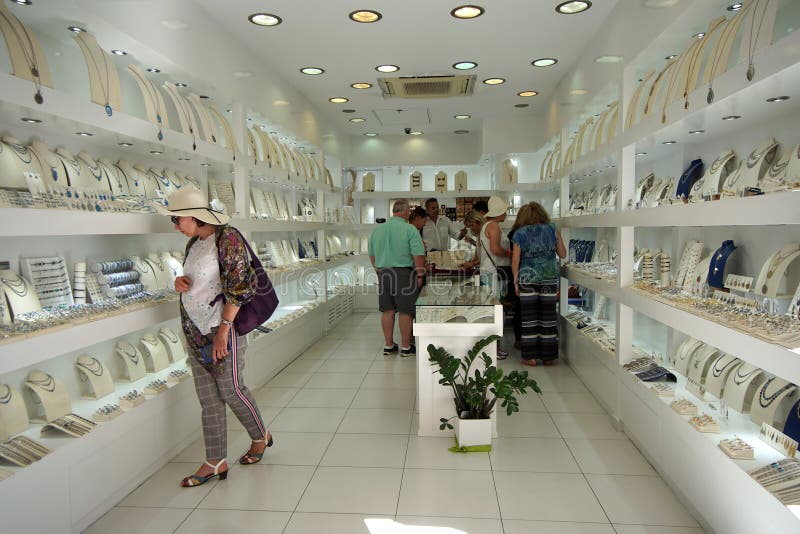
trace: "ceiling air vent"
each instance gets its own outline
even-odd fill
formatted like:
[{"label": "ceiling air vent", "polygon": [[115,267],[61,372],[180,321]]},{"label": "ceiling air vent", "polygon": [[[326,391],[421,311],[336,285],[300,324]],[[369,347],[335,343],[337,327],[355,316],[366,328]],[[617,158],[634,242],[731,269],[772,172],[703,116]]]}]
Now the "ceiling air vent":
[{"label": "ceiling air vent", "polygon": [[444,98],[460,96],[468,96],[472,94],[475,82],[475,75],[451,75],[445,76],[400,77],[392,78],[382,78],[378,79],[384,98]]}]

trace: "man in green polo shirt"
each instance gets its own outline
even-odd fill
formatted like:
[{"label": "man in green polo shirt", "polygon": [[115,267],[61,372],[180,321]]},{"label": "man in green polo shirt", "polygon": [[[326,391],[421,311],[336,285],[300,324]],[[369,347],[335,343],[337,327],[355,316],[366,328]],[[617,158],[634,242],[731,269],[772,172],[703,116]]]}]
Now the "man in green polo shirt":
[{"label": "man in green polo shirt", "polygon": [[399,313],[398,319],[401,336],[400,356],[413,356],[417,349],[411,341],[414,311],[417,294],[425,273],[425,251],[423,242],[417,229],[408,222],[410,213],[408,200],[396,200],[393,207],[393,216],[385,223],[378,226],[370,236],[368,252],[370,260],[378,275],[379,291],[379,309],[382,313],[381,324],[385,339],[384,356],[398,352],[398,346],[393,340],[395,314]]}]

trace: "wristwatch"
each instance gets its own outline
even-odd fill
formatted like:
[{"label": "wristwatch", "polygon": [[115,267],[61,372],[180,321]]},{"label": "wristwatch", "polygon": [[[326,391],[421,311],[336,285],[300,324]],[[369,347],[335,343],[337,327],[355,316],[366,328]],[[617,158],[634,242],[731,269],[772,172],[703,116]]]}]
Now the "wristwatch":
[{"label": "wristwatch", "polygon": [[221,324],[228,325],[226,326],[232,327],[233,325],[233,321],[222,318],[221,319]]}]

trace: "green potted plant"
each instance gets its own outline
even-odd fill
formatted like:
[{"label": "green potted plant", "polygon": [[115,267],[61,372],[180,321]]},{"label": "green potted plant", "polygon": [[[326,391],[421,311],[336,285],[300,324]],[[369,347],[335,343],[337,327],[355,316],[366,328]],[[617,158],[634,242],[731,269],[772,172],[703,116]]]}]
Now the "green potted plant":
[{"label": "green potted plant", "polygon": [[[493,335],[477,341],[464,358],[458,358],[443,348],[429,344],[427,348],[430,362],[436,365],[436,372],[442,376],[437,383],[451,388],[454,395],[454,402],[457,416],[440,419],[440,430],[455,429],[457,441],[461,448],[491,444],[492,428],[490,416],[498,399],[508,415],[519,411],[519,404],[514,394],[527,394],[529,389],[541,395],[541,391],[536,381],[528,377],[528,371],[512,371],[507,374],[492,363],[492,358],[483,351],[488,346],[500,339],[500,336]],[[483,369],[478,366],[473,370],[476,361],[483,363]],[[450,420],[455,420],[455,426],[451,424]]]}]

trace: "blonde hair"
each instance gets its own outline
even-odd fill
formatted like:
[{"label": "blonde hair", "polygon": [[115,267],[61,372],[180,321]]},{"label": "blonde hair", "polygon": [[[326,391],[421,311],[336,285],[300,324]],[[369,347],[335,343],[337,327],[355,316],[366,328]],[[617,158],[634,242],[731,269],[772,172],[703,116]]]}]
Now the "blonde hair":
[{"label": "blonde hair", "polygon": [[514,223],[512,226],[512,231],[515,231],[521,227],[529,225],[534,224],[532,221],[531,208],[530,204],[525,204],[520,208],[518,212]]},{"label": "blonde hair", "polygon": [[478,223],[482,227],[486,221],[483,215],[479,211],[472,210],[465,216],[464,223],[466,225],[472,223]]},{"label": "blonde hair", "polygon": [[531,218],[532,222],[528,224],[546,224],[550,223],[550,219],[549,215],[543,206],[539,202],[533,201],[528,204],[531,210]]}]

